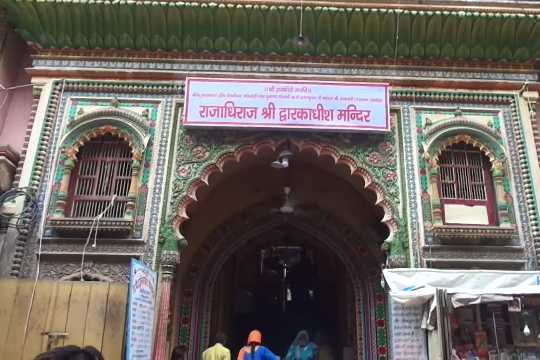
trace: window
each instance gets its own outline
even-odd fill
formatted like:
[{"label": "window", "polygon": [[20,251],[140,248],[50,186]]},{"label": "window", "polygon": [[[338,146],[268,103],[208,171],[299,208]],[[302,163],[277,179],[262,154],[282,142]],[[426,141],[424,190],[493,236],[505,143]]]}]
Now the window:
[{"label": "window", "polygon": [[110,134],[106,134],[91,140],[81,147],[76,164],[71,177],[69,189],[67,215],[72,218],[94,218],[105,210],[109,205],[114,195],[117,195],[114,204],[104,213],[104,218],[121,219],[125,215],[132,175],[132,156],[130,146],[124,141]]},{"label": "window", "polygon": [[445,224],[465,224],[496,225],[496,215],[494,203],[493,185],[489,161],[479,149],[464,143],[459,143],[451,146],[442,151],[439,157],[439,191],[444,214]]}]

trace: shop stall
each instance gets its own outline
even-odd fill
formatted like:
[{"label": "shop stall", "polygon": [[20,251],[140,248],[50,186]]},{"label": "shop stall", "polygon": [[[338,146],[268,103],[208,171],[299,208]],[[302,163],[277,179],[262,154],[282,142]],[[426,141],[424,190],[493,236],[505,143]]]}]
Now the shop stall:
[{"label": "shop stall", "polygon": [[[540,359],[540,272],[529,272],[465,270],[403,269],[383,270],[385,282],[389,288],[391,309],[390,314],[390,340],[401,353],[394,353],[393,359],[419,358],[464,360],[507,360],[516,359],[525,360]],[[407,350],[400,350],[400,344],[414,348],[417,353]],[[423,342],[425,350],[409,344]],[[405,314],[422,313],[413,319]]]}]

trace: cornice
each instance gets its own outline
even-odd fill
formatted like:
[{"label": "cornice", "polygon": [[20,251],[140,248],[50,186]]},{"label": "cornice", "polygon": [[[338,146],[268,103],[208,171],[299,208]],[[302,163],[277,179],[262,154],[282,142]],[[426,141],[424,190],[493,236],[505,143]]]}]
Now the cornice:
[{"label": "cornice", "polygon": [[[49,219],[47,222],[47,227],[60,232],[72,232],[87,231],[95,225],[93,219],[61,218],[63,219]],[[125,233],[131,231],[133,224],[133,220],[113,219],[102,219],[99,223],[99,227],[100,231]]]},{"label": "cornice", "polygon": [[491,244],[510,244],[517,233],[516,228],[506,228],[494,226],[476,226],[454,225],[434,226],[432,232],[434,240],[438,241],[442,244],[450,245],[452,244],[465,246],[482,244],[486,245]]},{"label": "cornice", "polygon": [[[524,82],[528,82],[530,90],[534,90],[537,78],[536,72],[532,68],[522,67],[511,69],[497,69],[474,67],[462,69],[448,66],[443,68],[414,66],[409,67],[379,64],[335,64],[331,63],[258,62],[241,60],[233,61],[184,60],[180,59],[160,60],[107,59],[72,57],[63,58],[39,56],[34,59],[33,67],[26,70],[35,77],[108,79],[112,78],[132,80],[133,86],[125,89],[130,92],[149,91],[152,90],[139,88],[145,83],[134,82],[144,80],[155,82],[155,90],[164,93],[180,93],[181,87],[177,84],[187,76],[200,76],[211,77],[215,76],[254,77],[262,77],[269,75],[275,78],[318,78],[341,79],[345,75],[349,81],[387,81],[393,86],[414,86],[452,88],[482,88],[492,90],[519,90]],[[118,87],[114,82],[106,80],[103,84],[95,85],[95,92],[106,88],[113,92]],[[77,85],[69,84],[67,89],[77,91]],[[179,81],[171,85],[170,81]]]},{"label": "cornice", "polygon": [[[200,54],[285,55],[299,56],[306,55],[320,58],[347,57],[386,59],[399,59],[403,58],[419,60],[441,59],[524,63],[533,61],[540,56],[540,10],[535,8],[462,6],[447,7],[435,5],[375,3],[367,2],[319,2],[293,3],[281,1],[193,2],[110,1],[92,2],[69,0],[59,3],[55,0],[29,1],[3,0],[11,21],[26,41],[36,49],[126,49],[191,52]],[[303,20],[303,41],[298,40],[300,16]]]},{"label": "cornice", "polygon": [[[432,0],[402,0],[395,2],[384,0],[345,1],[309,0],[305,1],[299,0],[244,0],[214,1],[199,1],[193,1],[200,4],[213,2],[219,4],[273,6],[301,6],[324,7],[347,8],[374,9],[391,9],[407,11],[416,11],[420,12],[425,11],[471,12],[492,13],[501,12],[511,14],[519,13],[528,14],[533,14],[540,13],[540,4],[531,0],[527,1],[515,2],[496,0],[491,1],[473,0],[446,0],[442,1]],[[174,1],[168,0],[169,3]]]}]

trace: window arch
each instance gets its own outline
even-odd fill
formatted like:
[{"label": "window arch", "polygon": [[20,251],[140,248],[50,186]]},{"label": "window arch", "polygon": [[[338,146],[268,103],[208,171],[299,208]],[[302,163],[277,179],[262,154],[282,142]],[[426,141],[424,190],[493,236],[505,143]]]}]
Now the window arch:
[{"label": "window arch", "polygon": [[98,136],[86,142],[79,150],[69,183],[66,211],[66,216],[70,218],[94,218],[104,212],[103,218],[118,219],[124,218],[129,200],[129,193],[132,177],[132,149],[126,141],[109,133]]},{"label": "window arch", "polygon": [[491,225],[497,225],[498,222],[493,180],[490,161],[480,148],[464,142],[458,142],[449,145],[442,149],[438,156],[438,189],[442,208],[444,224]]},{"label": "window arch", "polygon": [[[48,219],[48,227],[56,232],[79,233],[93,227],[95,218],[105,210],[104,214],[99,223],[100,230],[123,235],[131,233],[136,223],[137,206],[140,200],[140,182],[147,147],[151,137],[148,119],[130,110],[109,107],[83,113],[68,123],[66,133],[61,140],[61,149],[50,207],[51,214]],[[114,204],[110,204],[114,196]]]}]

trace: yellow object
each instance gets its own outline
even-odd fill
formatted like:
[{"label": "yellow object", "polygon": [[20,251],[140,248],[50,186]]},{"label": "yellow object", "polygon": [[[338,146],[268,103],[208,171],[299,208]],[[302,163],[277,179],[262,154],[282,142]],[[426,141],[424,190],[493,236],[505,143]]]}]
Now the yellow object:
[{"label": "yellow object", "polygon": [[205,350],[202,354],[202,360],[229,360],[231,359],[231,355],[230,350],[221,344],[220,343],[216,343],[215,345]]}]

